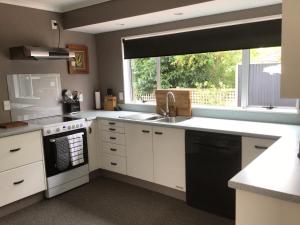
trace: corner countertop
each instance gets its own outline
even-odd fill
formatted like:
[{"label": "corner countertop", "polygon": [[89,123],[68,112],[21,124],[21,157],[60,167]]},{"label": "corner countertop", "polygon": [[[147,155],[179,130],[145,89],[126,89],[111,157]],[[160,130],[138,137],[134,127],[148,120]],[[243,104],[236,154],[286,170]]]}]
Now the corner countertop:
[{"label": "corner countertop", "polygon": [[42,130],[42,126],[30,124],[28,126],[13,128],[3,129],[5,128],[0,128],[0,138],[16,135],[22,134],[35,131]]},{"label": "corner countertop", "polygon": [[256,159],[241,171],[228,182],[229,187],[236,189],[243,190],[260,194],[271,197],[293,202],[300,203],[300,159],[296,156],[299,150],[300,132],[300,126],[279,124],[230,120],[194,117],[186,121],[174,124],[160,123],[153,121],[137,121],[124,119],[119,117],[137,113],[139,112],[134,112],[122,111],[118,112],[102,111],[85,111],[72,116],[80,118],[91,119],[97,119],[95,118],[117,120],[159,126],[163,126],[184,129],[233,134],[250,137],[257,137],[279,139]]}]

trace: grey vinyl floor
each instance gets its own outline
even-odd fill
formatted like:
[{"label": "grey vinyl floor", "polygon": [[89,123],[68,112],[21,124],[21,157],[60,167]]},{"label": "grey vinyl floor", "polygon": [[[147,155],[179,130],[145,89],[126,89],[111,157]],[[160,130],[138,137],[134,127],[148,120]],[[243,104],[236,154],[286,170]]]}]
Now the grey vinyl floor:
[{"label": "grey vinyl floor", "polygon": [[183,202],[164,195],[147,190],[128,184],[105,178],[96,178],[88,184],[51,199],[40,202],[22,210],[4,217],[0,219],[0,225],[234,225],[233,221],[210,214],[188,206]]}]

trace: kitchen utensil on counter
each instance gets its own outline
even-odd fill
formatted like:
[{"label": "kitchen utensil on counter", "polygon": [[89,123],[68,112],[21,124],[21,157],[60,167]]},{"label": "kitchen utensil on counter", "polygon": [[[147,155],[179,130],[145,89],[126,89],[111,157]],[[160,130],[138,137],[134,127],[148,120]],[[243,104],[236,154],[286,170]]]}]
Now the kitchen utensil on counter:
[{"label": "kitchen utensil on counter", "polygon": [[165,89],[167,90],[157,90],[155,91],[156,101],[156,113],[161,114],[161,109],[165,110],[166,108],[166,94],[170,91],[174,93],[176,101],[176,105],[175,106],[171,100],[170,103],[170,111],[171,115],[182,116],[188,116],[188,117],[192,116],[191,101],[191,92],[192,91],[188,90],[187,90]]},{"label": "kitchen utensil on counter", "polygon": [[78,91],[72,91],[72,92],[69,90],[64,90],[62,91],[63,101],[63,105],[64,113],[72,113],[80,111],[79,93]]},{"label": "kitchen utensil on counter", "polygon": [[13,128],[28,126],[28,123],[23,121],[16,121],[14,122],[4,123],[0,124],[0,128],[6,129]]},{"label": "kitchen utensil on counter", "polygon": [[101,95],[99,91],[96,91],[95,94],[95,108],[98,110],[102,109],[101,108]]},{"label": "kitchen utensil on counter", "polygon": [[113,94],[113,90],[110,88],[108,88],[107,91],[107,96],[112,96]]},{"label": "kitchen utensil on counter", "polygon": [[110,111],[114,111],[117,105],[117,98],[114,96],[105,96],[104,99],[104,110]]}]

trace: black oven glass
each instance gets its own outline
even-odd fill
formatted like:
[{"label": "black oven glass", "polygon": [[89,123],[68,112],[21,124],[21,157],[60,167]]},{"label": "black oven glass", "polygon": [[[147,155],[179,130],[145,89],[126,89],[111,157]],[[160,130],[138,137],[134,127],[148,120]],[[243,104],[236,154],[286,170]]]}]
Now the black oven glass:
[{"label": "black oven glass", "polygon": [[[43,137],[44,145],[45,162],[46,170],[47,177],[50,177],[60,173],[66,171],[79,167],[83,165],[88,164],[88,158],[87,141],[87,137],[86,128],[81,128],[83,129],[79,129],[71,131],[61,133],[47,136]],[[83,148],[84,162],[75,166],[72,166],[71,163],[67,169],[63,171],[58,170],[56,167],[56,152],[55,143],[51,142],[50,140],[57,138],[66,136],[71,135],[78,133],[84,133],[83,138]]]}]

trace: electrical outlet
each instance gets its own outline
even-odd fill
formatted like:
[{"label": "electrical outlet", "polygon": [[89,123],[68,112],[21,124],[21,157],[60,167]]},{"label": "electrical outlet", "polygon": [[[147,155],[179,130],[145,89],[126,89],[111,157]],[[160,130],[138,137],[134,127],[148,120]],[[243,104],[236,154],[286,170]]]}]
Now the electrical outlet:
[{"label": "electrical outlet", "polygon": [[5,111],[7,111],[11,110],[10,101],[3,101],[3,107]]},{"label": "electrical outlet", "polygon": [[79,95],[79,102],[83,102],[83,94],[81,92]]},{"label": "electrical outlet", "polygon": [[56,20],[51,20],[51,26],[53,30],[55,30],[58,28],[57,25],[58,27],[57,22]]},{"label": "electrical outlet", "polygon": [[124,100],[124,93],[123,92],[119,92],[119,100],[122,101]]}]

